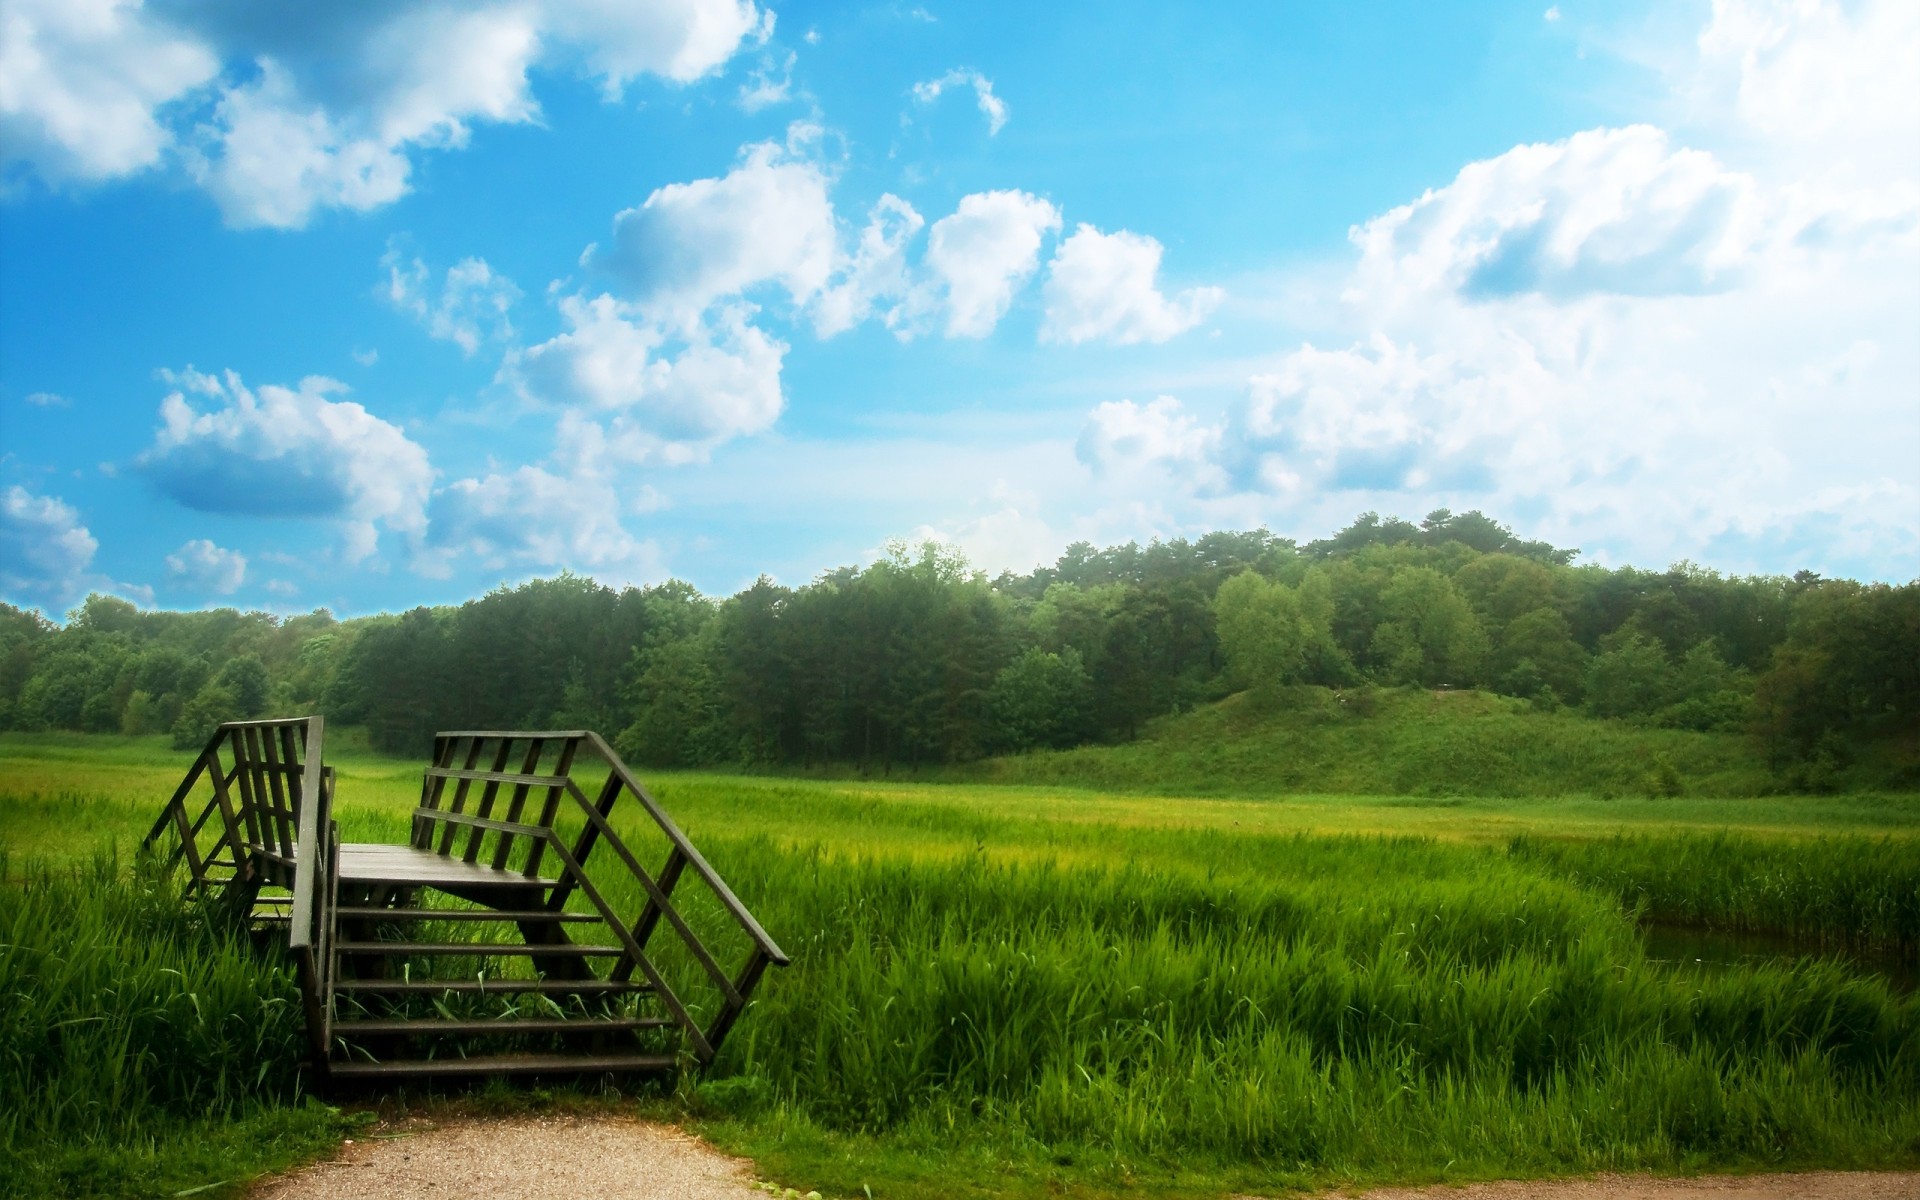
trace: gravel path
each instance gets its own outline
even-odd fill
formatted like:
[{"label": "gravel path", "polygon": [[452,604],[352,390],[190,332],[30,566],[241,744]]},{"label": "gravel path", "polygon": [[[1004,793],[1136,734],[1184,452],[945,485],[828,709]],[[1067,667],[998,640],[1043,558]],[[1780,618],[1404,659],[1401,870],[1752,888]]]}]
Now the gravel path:
[{"label": "gravel path", "polygon": [[[756,1187],[751,1163],[726,1156],[672,1126],[610,1116],[549,1116],[489,1120],[463,1119],[442,1124],[417,1119],[352,1139],[335,1158],[259,1185],[251,1200],[450,1200],[457,1197],[507,1196],[527,1200],[767,1200],[768,1193]],[[1322,1200],[1654,1200],[1920,1200],[1920,1172],[1815,1172],[1749,1176],[1713,1176],[1681,1179],[1610,1175],[1563,1181],[1506,1182],[1326,1193]]]},{"label": "gravel path", "polygon": [[438,1126],[422,1121],[351,1140],[338,1157],[264,1184],[252,1192],[253,1200],[449,1200],[456,1197],[511,1197],[521,1200],[767,1200],[767,1192],[753,1188],[752,1164],[728,1157],[671,1126],[620,1118],[554,1116],[465,1121]]}]

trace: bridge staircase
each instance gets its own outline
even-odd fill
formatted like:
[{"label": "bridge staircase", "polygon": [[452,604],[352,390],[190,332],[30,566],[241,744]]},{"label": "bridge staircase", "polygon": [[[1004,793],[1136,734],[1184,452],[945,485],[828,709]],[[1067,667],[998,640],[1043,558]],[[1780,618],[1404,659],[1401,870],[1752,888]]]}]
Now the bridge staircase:
[{"label": "bridge staircase", "polygon": [[601,738],[590,730],[438,734],[403,841],[346,842],[334,814],[334,772],[324,764],[324,721],[306,718],[227,723],[214,734],[152,828],[145,845],[161,866],[185,870],[185,891],[213,917],[246,927],[262,942],[283,945],[298,972],[312,1067],[325,1083],[510,1075],[663,1074],[708,1065],[768,969],[789,960],[735,894]]}]

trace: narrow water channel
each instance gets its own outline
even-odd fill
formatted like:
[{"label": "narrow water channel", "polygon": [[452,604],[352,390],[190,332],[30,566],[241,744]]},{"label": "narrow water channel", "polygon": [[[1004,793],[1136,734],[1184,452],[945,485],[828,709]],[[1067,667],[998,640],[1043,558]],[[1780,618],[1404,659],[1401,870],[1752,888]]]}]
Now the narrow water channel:
[{"label": "narrow water channel", "polygon": [[1648,960],[1676,971],[1717,972],[1744,965],[1791,965],[1813,959],[1834,957],[1854,973],[1884,978],[1898,994],[1911,994],[1920,990],[1920,963],[1894,955],[1812,946],[1787,937],[1753,933],[1739,933],[1651,923],[1640,928]]}]

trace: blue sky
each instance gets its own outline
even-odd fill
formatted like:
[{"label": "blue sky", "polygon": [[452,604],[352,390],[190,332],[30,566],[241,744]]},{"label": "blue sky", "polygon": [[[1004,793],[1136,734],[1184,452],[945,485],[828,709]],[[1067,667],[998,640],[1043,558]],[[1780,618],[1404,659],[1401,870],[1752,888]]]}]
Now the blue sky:
[{"label": "blue sky", "polygon": [[1907,3],[1729,0],[1710,5],[1238,5],[1199,15],[1167,5],[756,5],[737,0],[334,4],[303,15],[235,0],[11,0],[0,42],[0,598],[57,614],[94,589],[170,608],[219,604],[351,614],[455,600],[563,567],[621,584],[680,577],[722,594],[764,572],[794,584],[904,537],[951,540],[982,568],[1028,570],[1081,538],[1101,543],[1255,526],[1310,539],[1361,513],[1477,508],[1598,561],[1909,580],[1920,573],[1920,13]]}]

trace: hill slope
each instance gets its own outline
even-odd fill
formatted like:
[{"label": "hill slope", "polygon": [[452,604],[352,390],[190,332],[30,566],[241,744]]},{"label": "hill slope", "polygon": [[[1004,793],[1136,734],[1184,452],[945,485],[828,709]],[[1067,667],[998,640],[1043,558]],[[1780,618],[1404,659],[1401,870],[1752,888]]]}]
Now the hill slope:
[{"label": "hill slope", "polygon": [[1312,793],[1515,796],[1520,795],[1758,795],[1780,788],[1745,735],[1646,728],[1559,711],[1537,712],[1525,702],[1482,692],[1408,689],[1339,692],[1321,688],[1297,688],[1264,703],[1248,693],[1154,722],[1137,742],[1004,757],[963,769],[966,777],[988,782],[1065,785],[1186,794]]}]

